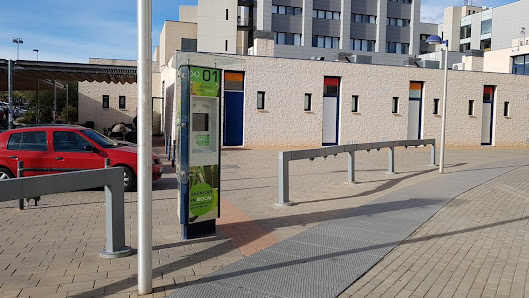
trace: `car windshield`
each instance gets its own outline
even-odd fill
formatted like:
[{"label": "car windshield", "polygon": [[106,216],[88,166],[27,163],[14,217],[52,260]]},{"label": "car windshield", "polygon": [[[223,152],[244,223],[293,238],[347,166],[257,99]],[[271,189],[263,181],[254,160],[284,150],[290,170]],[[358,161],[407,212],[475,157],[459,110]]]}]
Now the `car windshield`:
[{"label": "car windshield", "polygon": [[89,129],[85,130],[82,130],[81,132],[101,146],[105,148],[117,147],[119,144],[111,139],[103,135],[96,131]]}]

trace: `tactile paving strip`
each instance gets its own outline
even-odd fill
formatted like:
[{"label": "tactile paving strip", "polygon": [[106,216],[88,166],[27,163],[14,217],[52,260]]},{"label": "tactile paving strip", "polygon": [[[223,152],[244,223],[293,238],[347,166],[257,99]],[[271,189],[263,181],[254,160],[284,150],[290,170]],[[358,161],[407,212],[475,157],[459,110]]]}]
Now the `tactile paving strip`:
[{"label": "tactile paving strip", "polygon": [[338,219],[328,221],[223,268],[205,277],[194,284],[175,291],[168,297],[227,297],[231,298],[246,297],[316,297],[320,298],[337,296],[411,234],[448,202],[458,195],[487,181],[523,165],[526,159],[513,159],[508,161],[496,162],[480,166],[476,173],[471,170],[456,172],[440,176],[425,182],[398,190],[361,207],[350,210]]}]

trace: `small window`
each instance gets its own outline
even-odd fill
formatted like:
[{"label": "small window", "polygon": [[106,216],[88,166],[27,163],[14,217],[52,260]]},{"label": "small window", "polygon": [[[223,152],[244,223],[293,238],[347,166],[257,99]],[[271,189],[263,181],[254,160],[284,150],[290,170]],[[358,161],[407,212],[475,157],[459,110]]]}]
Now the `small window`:
[{"label": "small window", "polygon": [[126,107],[126,96],[119,96],[119,109],[125,109]]},{"label": "small window", "polygon": [[399,98],[397,97],[393,97],[392,102],[392,113],[397,114],[398,112],[398,104]]},{"label": "small window", "polygon": [[434,98],[433,114],[436,115],[440,114],[439,113],[439,100],[438,98]]},{"label": "small window", "polygon": [[226,9],[226,20],[228,20],[228,9]]},{"label": "small window", "polygon": [[351,111],[354,112],[358,112],[358,97],[357,95],[353,95],[352,98],[352,107]]},{"label": "small window", "polygon": [[10,150],[41,151],[47,151],[47,143],[46,132],[42,131],[36,131],[34,132],[28,132],[12,134],[8,140],[7,149]]},{"label": "small window", "polygon": [[53,136],[54,152],[70,152],[91,153],[87,151],[85,149],[86,146],[94,146],[90,142],[76,132],[62,131],[53,131]]},{"label": "small window", "polygon": [[262,110],[264,110],[265,102],[265,92],[263,91],[258,91],[257,96],[257,109]]},{"label": "small window", "polygon": [[20,150],[20,146],[22,137],[22,133],[13,133],[9,138],[7,146],[7,150]]},{"label": "small window", "polygon": [[469,100],[468,115],[472,116],[473,114],[474,116],[474,100]]},{"label": "small window", "polygon": [[104,109],[108,109],[109,107],[109,95],[103,95],[102,100],[102,108]]},{"label": "small window", "polygon": [[225,50],[227,53],[228,49],[228,40],[225,40]]},{"label": "small window", "polygon": [[510,103],[508,102],[504,102],[504,115],[505,117],[509,117],[510,116],[509,113],[510,115],[509,107]]},{"label": "small window", "polygon": [[311,111],[311,94],[307,93],[306,93],[304,97],[304,111]]}]

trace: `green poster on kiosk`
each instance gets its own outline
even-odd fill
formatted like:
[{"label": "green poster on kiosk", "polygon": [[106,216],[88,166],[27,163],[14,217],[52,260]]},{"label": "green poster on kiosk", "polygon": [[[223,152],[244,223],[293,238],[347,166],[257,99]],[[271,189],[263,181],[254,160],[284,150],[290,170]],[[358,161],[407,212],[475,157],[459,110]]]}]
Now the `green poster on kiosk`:
[{"label": "green poster on kiosk", "polygon": [[219,122],[220,82],[221,74],[220,70],[197,67],[190,67],[190,106],[189,177],[189,224],[212,220],[219,217],[219,188],[220,184],[219,165]]}]

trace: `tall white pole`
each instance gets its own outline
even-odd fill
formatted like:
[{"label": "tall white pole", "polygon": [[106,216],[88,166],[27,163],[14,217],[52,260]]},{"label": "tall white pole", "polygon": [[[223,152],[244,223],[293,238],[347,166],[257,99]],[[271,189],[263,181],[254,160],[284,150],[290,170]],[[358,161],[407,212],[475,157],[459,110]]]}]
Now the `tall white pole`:
[{"label": "tall white pole", "polygon": [[440,152],[439,169],[439,173],[442,174],[444,169],[444,160],[445,138],[446,115],[447,88],[447,81],[448,67],[447,69],[448,61],[448,47],[447,43],[445,49],[444,82],[443,96],[442,117],[441,137]]},{"label": "tall white pole", "polygon": [[152,73],[152,62],[151,58],[152,52],[152,0],[137,0],[138,41],[137,81],[138,91],[137,146],[138,150],[137,161],[138,166],[137,181],[138,209],[138,294],[143,295],[152,293],[152,163]]}]

